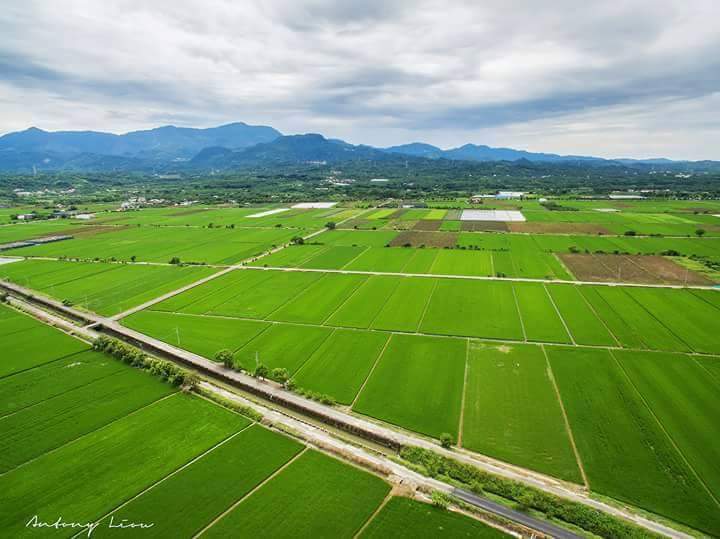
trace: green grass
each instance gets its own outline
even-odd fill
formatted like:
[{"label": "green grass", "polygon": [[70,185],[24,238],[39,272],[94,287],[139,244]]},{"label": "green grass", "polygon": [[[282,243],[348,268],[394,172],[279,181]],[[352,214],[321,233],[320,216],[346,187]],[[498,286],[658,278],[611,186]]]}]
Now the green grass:
[{"label": "green grass", "polygon": [[431,269],[430,273],[438,275],[457,275],[480,276],[493,276],[492,261],[492,252],[480,251],[448,250],[443,249],[439,251]]},{"label": "green grass", "polygon": [[523,283],[517,282],[512,284],[516,296],[521,318],[525,328],[527,339],[531,341],[565,343],[571,343],[570,338],[543,284],[537,283]]},{"label": "green grass", "polygon": [[0,477],[0,489],[3,493],[3,503],[0,507],[0,529],[9,536],[22,537],[35,535],[34,531],[25,527],[26,522],[35,514],[40,520],[53,522],[60,516],[72,521],[85,522],[93,521],[236,431],[249,424],[242,417],[200,399],[180,394],[176,394],[115,422],[51,453],[47,453],[35,460]]},{"label": "green grass", "polygon": [[452,335],[523,340],[523,334],[510,283],[453,279],[439,279],[420,327],[421,332]]},{"label": "green grass", "polygon": [[342,268],[347,270],[364,271],[402,272],[405,266],[411,258],[414,253],[414,249],[408,248],[373,248],[369,248],[353,261]]},{"label": "green grass", "polygon": [[331,246],[323,251],[300,264],[301,268],[324,269],[338,269],[344,266],[360,255],[367,247],[341,246]]},{"label": "green grass", "polygon": [[338,329],[324,342],[303,366],[294,378],[298,386],[332,396],[341,404],[351,404],[390,335],[377,332]]},{"label": "green grass", "polygon": [[572,285],[554,284],[546,287],[569,329],[576,343],[586,345],[613,346],[617,345],[615,340],[601,320],[595,314],[580,291],[578,286]]},{"label": "green grass", "polygon": [[422,278],[402,277],[394,292],[388,299],[370,326],[377,329],[412,332],[416,331],[425,311],[426,307],[435,285],[434,279]]},{"label": "green grass", "polygon": [[577,483],[583,483],[564,423],[559,402],[549,376],[544,353],[538,345],[505,345],[495,346],[471,341],[468,360],[467,382],[463,420],[463,447],[521,466]]},{"label": "green grass", "polygon": [[333,313],[353,292],[356,288],[364,283],[368,276],[361,275],[346,275],[335,273],[327,273],[272,314],[268,319],[280,321],[320,324]]},{"label": "green grass", "polygon": [[253,371],[257,361],[270,368],[286,368],[292,376],[323,342],[331,335],[333,330],[329,328],[308,326],[300,326],[281,324],[274,324],[235,353],[235,362],[247,370]]},{"label": "green grass", "polygon": [[0,474],[86,434],[172,393],[171,386],[148,374],[125,366],[124,370],[62,394],[0,419],[0,432],[4,433],[0,440]]},{"label": "green grass", "polygon": [[[153,522],[153,526],[138,533],[144,537],[192,537],[233,504],[244,496],[299,452],[303,447],[290,438],[276,434],[260,426],[251,426],[207,454],[189,466],[169,477],[115,513],[113,517],[116,522],[125,519],[129,522]],[[100,537],[118,536],[123,538],[129,530],[111,529],[101,523],[95,534]]]},{"label": "green grass", "polygon": [[393,335],[388,345],[360,395],[354,407],[355,411],[436,438],[446,432],[457,438],[464,377],[467,341],[463,339]]},{"label": "green grass", "polygon": [[627,377],[608,351],[591,349],[565,349],[548,346],[547,350],[580,455],[592,490],[673,519],[714,535],[720,534],[720,514],[718,507],[692,473],[630,383]]},{"label": "green grass", "polygon": [[390,490],[389,486],[379,478],[310,449],[242,502],[207,531],[203,537],[272,537],[276,538],[319,537],[350,537],[357,532],[380,504]]},{"label": "green grass", "polygon": [[360,285],[354,294],[329,317],[326,323],[333,326],[363,328],[368,328],[382,309],[389,297],[394,293],[400,282],[400,278],[387,276],[370,276],[364,284]]},{"label": "green grass", "polygon": [[270,323],[253,320],[240,320],[228,318],[209,317],[153,311],[141,311],[121,320],[123,325],[146,334],[167,343],[187,350],[212,360],[219,350],[225,349],[236,350],[240,348],[268,327]]},{"label": "green grass", "polygon": [[707,376],[707,372],[693,359],[685,355],[676,354],[618,351],[613,352],[632,382],[694,469],[718,500],[720,497],[720,435],[717,428],[720,423],[720,410],[717,405],[720,401],[720,386]]},{"label": "green grass", "polygon": [[91,351],[77,353],[59,360],[0,379],[0,417],[17,411],[111,375],[125,368],[122,363],[103,354]]},{"label": "green grass", "polygon": [[362,538],[372,538],[385,539],[390,537],[397,538],[419,539],[423,538],[432,539],[438,537],[490,539],[508,537],[504,533],[481,522],[463,514],[442,509],[426,503],[403,497],[392,497],[388,502],[372,520],[361,534]]}]

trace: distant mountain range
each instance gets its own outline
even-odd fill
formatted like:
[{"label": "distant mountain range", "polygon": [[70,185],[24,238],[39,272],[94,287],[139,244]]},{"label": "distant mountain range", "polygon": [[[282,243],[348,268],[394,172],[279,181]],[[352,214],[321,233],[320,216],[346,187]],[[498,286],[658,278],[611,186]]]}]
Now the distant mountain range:
[{"label": "distant mountain range", "polygon": [[286,136],[271,127],[233,123],[213,128],[199,129],[168,126],[118,135],[91,131],[70,131],[48,132],[34,127],[0,137],[0,171],[22,172],[53,170],[102,171],[138,171],[178,169],[230,170],[238,168],[293,164],[332,164],[350,161],[389,162],[422,160],[488,162],[494,161],[598,165],[605,164],[631,166],[641,165],[692,168],[720,170],[720,162],[707,161],[694,163],[664,159],[633,160],[629,159],[609,160],[595,157],[551,154],[470,144],[446,150],[420,142],[384,148],[350,144],[336,139],[328,139],[318,134],[292,135]]}]

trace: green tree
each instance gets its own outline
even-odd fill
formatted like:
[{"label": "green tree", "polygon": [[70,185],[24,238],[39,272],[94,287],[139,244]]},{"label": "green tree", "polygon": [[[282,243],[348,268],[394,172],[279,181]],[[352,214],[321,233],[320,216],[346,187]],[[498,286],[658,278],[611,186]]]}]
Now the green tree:
[{"label": "green tree", "polygon": [[325,224],[325,227],[330,230],[334,230],[336,227],[336,223],[331,221]]},{"label": "green tree", "polygon": [[261,363],[259,363],[256,367],[253,373],[253,376],[261,380],[267,378],[270,372],[268,368],[268,367]]},{"label": "green tree", "polygon": [[697,229],[695,232],[695,234],[699,237],[701,237],[707,232],[703,229]]},{"label": "green tree", "polygon": [[452,435],[449,433],[442,433],[440,436],[440,440],[441,446],[445,448],[449,448],[454,444],[454,440]]},{"label": "green tree", "polygon": [[179,257],[175,256],[174,258],[173,256],[169,262],[169,263],[174,265],[178,265],[180,264],[180,260]]},{"label": "green tree", "polygon": [[231,369],[234,368],[234,359],[232,351],[226,349],[222,349],[215,354],[215,361],[220,363],[227,368]]}]

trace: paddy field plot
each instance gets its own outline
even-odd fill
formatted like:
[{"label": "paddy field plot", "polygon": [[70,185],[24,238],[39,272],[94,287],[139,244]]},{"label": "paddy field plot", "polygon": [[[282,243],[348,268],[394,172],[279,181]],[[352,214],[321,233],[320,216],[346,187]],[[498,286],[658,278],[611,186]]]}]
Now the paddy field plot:
[{"label": "paddy field plot", "polygon": [[423,317],[433,291],[437,284],[431,279],[422,278],[402,277],[394,292],[389,297],[382,308],[372,322],[370,327],[377,329],[410,332],[416,332]]},{"label": "paddy field plot", "polygon": [[321,345],[293,378],[299,387],[332,396],[341,404],[350,404],[353,400],[379,356],[384,346],[390,337],[384,333],[337,329]]},{"label": "paddy field plot", "polygon": [[[4,313],[0,321],[0,334],[3,340],[3,352],[0,361],[0,378],[42,365],[89,349],[88,345],[54,329],[38,322],[24,314],[19,313],[7,307],[0,305],[0,313]],[[10,331],[3,333],[3,328],[8,326]],[[21,323],[22,329],[16,330]]]},{"label": "paddy field plot", "polygon": [[16,412],[25,408],[112,375],[122,370],[125,366],[116,360],[100,353],[88,350],[70,355],[34,368],[28,369],[11,376],[0,378],[0,417]]},{"label": "paddy field plot", "polygon": [[[390,489],[389,485],[379,478],[313,450],[308,450],[273,477],[258,490],[243,500],[202,535],[205,537],[333,537],[349,537],[354,535],[370,517],[386,496]],[[281,519],[278,513],[281,507]]]},{"label": "paddy field plot", "polygon": [[551,380],[543,350],[538,345],[492,345],[470,340],[467,369],[462,444],[465,448],[576,483],[583,482],[578,468],[555,389]]},{"label": "paddy field plot", "polygon": [[236,364],[251,372],[256,368],[256,363],[261,363],[270,368],[286,368],[291,376],[299,369],[334,331],[330,328],[315,326],[307,326],[284,324],[273,324],[241,348],[235,354]]},{"label": "paddy field plot", "polygon": [[457,440],[467,349],[467,339],[393,335],[384,352],[361,392],[353,409],[358,412],[436,438],[447,431]]},{"label": "paddy field plot", "polygon": [[527,339],[531,341],[565,343],[570,343],[571,339],[543,283],[526,283],[518,282],[511,285],[513,289]]},{"label": "paddy field plot", "polygon": [[72,515],[73,520],[84,522],[94,521],[118,504],[137,494],[193,458],[247,425],[248,421],[233,413],[201,399],[177,393],[112,423],[54,451],[43,455],[21,467],[12,470],[0,477],[0,489],[4,493],[4,502],[0,508],[0,527],[14,538],[34,535],[33,530],[24,526],[35,513],[40,520],[54,522],[58,515]]},{"label": "paddy field plot", "polygon": [[617,342],[612,334],[587,301],[580,291],[580,287],[573,285],[554,284],[546,288],[569,330],[575,342],[584,345],[617,346]]},{"label": "paddy field plot", "polygon": [[693,358],[680,354],[615,351],[613,353],[635,387],[694,470],[716,499],[720,499],[720,409],[720,386],[708,374],[701,364]]},{"label": "paddy field plot", "polygon": [[433,293],[419,329],[425,333],[523,340],[523,334],[511,284],[493,281],[476,281],[456,279],[444,279],[439,281]]},{"label": "paddy field plot", "polygon": [[363,328],[368,328],[378,315],[387,301],[393,294],[401,282],[401,278],[386,276],[370,276],[329,318],[326,323],[332,326]]},{"label": "paddy field plot", "polygon": [[266,322],[217,317],[207,317],[148,310],[144,310],[133,314],[123,319],[123,325],[167,343],[187,350],[212,360],[217,352],[224,349],[237,350],[262,332],[270,325]]},{"label": "paddy field plot", "polygon": [[36,290],[62,301],[69,300],[74,305],[105,315],[116,314],[212,274],[216,269],[198,266],[184,267],[125,264],[84,263],[41,260],[27,260],[15,264],[0,266],[0,277],[7,280]]},{"label": "paddy field plot", "polygon": [[441,509],[429,504],[403,497],[392,497],[367,526],[360,537],[383,539],[390,537],[394,537],[413,539],[421,538],[434,539],[438,537],[471,537],[481,539],[491,539],[507,537],[504,533],[485,524],[460,513]]},{"label": "paddy field plot", "polygon": [[159,399],[175,391],[171,386],[148,374],[126,366],[122,371],[59,395],[0,419],[0,432],[4,433],[0,441],[0,474],[5,472],[103,426]]},{"label": "paddy field plot", "polygon": [[611,353],[606,350],[572,348],[546,347],[552,368],[589,483],[590,489],[684,523],[710,534],[718,534],[720,530],[720,513],[717,505],[686,463]]},{"label": "paddy field plot", "polygon": [[[129,522],[155,522],[154,527],[142,530],[141,535],[149,538],[174,536],[179,537],[191,537],[198,533],[298,453],[302,449],[302,445],[285,436],[276,434],[258,425],[253,425],[213,449],[189,466],[170,476],[113,514],[116,521],[125,519]],[[127,534],[127,530],[113,529],[101,525],[95,533],[100,537],[122,537]]]}]

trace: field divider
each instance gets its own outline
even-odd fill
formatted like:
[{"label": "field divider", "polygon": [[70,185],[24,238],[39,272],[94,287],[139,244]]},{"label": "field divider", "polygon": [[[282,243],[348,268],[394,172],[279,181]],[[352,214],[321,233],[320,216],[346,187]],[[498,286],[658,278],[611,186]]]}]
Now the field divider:
[{"label": "field divider", "polygon": [[436,280],[433,285],[432,289],[429,295],[421,316],[415,329],[415,333],[419,332],[433,297],[438,285],[439,281],[440,280]]},{"label": "field divider", "polygon": [[687,347],[691,354],[695,353],[695,349],[687,342],[676,333],[673,329],[669,327],[663,322],[643,304],[636,298],[630,294],[626,291],[624,291],[626,296],[630,297],[630,300],[634,302],[654,320],[660,325],[666,329],[671,334],[681,343]]},{"label": "field divider", "polygon": [[[99,518],[95,522],[100,523],[138,498],[139,498],[159,485],[200,460],[210,453],[228,442],[256,424],[255,421],[251,423],[217,443],[208,449],[197,455],[181,466],[153,483],[149,486],[114,508]],[[71,539],[74,539],[88,533],[83,530],[72,536]],[[204,397],[200,396],[198,397],[213,403],[216,407],[220,405]]]},{"label": "field divider", "polygon": [[369,280],[373,277],[369,276],[352,291],[343,301],[322,320],[321,325],[324,326],[327,321],[336,313],[353,297],[359,292],[359,290],[366,286]]},{"label": "field divider", "polygon": [[552,385],[562,413],[564,423],[573,452],[586,489],[590,491],[590,486],[584,467],[581,456],[577,447],[569,420],[552,368],[544,345],[540,345],[546,361],[546,365],[547,373]]},{"label": "field divider", "polygon": [[357,539],[361,536],[364,531],[387,504],[393,497],[393,490],[391,489],[383,500],[353,536],[353,539]]},{"label": "field divider", "polygon": [[517,296],[516,289],[515,291],[515,286],[511,283],[510,285],[513,295],[516,309],[520,323],[523,336],[523,341],[527,343],[527,335],[525,327],[524,321]]},{"label": "field divider", "polygon": [[543,288],[546,294],[553,306],[556,313],[560,319],[567,333],[571,340],[573,346],[577,346],[577,344],[572,333],[571,332],[565,320],[557,306],[552,296],[547,288],[547,284],[543,284]]},{"label": "field divider", "polygon": [[463,382],[463,387],[461,401],[461,405],[458,429],[457,447],[462,447],[462,440],[464,420],[464,413],[466,400],[468,369],[469,358],[471,342],[471,338],[467,338]]},{"label": "field divider", "polygon": [[13,468],[9,469],[4,472],[0,473],[0,477],[2,477],[8,473],[24,467],[37,460],[49,454],[54,453],[67,446],[75,443],[82,439],[115,423],[169,398],[176,396],[180,393],[177,390],[144,405],[122,416],[116,418],[90,431],[84,433],[72,439],[67,441],[61,445],[51,449],[18,465]]},{"label": "field divider", "polygon": [[351,409],[354,407],[368,381],[372,375],[377,365],[381,359],[385,352],[394,334],[390,334],[374,362],[372,366],[359,389],[355,397],[349,407]]},{"label": "field divider", "polygon": [[700,474],[695,469],[667,430],[646,399],[631,378],[622,364],[610,349],[609,354],[628,382],[658,425],[671,444],[688,468],[698,480],[715,504],[720,508],[720,501],[713,493]]},{"label": "field divider", "polygon": [[209,529],[237,507],[239,505],[263,487],[287,468],[308,451],[308,447],[306,445],[302,450],[267,477],[257,485],[209,523],[192,537],[195,539],[201,536]]},{"label": "field divider", "polygon": [[362,246],[364,247],[362,251],[338,269],[342,270],[342,269],[347,267],[354,262],[364,254],[370,249],[370,246]]}]

